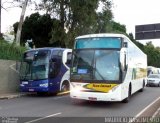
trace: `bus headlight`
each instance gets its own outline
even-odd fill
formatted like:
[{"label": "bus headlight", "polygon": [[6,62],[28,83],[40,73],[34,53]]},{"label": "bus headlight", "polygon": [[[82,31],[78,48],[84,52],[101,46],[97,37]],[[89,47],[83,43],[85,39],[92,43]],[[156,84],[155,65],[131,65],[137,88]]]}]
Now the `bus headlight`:
[{"label": "bus headlight", "polygon": [[48,87],[48,83],[44,83],[46,84],[39,84],[40,87]]},{"label": "bus headlight", "polygon": [[77,93],[81,91],[81,87],[74,87],[70,90],[73,92]]},{"label": "bus headlight", "polygon": [[21,87],[24,87],[26,85],[20,84]]},{"label": "bus headlight", "polygon": [[114,92],[119,86],[119,85],[115,86],[108,92],[111,93],[109,92]]}]

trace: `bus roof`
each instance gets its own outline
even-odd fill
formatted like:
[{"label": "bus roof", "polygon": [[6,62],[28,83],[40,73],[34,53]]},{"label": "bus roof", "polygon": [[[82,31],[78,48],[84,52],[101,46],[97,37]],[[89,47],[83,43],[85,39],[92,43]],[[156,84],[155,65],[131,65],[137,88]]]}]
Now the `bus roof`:
[{"label": "bus roof", "polygon": [[79,36],[74,39],[78,39],[89,38],[94,38],[98,37],[96,38],[101,37],[111,37],[124,38],[128,39],[128,41],[132,43],[132,45],[133,43],[135,47],[139,49],[142,53],[146,55],[143,51],[132,42],[128,37],[123,34],[113,33],[99,33],[95,34],[91,34]]},{"label": "bus roof", "polygon": [[107,33],[101,33],[99,34],[92,34],[84,35],[76,37],[76,39],[86,38],[99,37],[127,37],[125,35],[121,34]]},{"label": "bus roof", "polygon": [[56,50],[64,50],[69,48],[64,48],[52,47],[45,47],[43,48],[39,48],[27,50],[26,52],[38,50],[53,50],[51,51]]}]

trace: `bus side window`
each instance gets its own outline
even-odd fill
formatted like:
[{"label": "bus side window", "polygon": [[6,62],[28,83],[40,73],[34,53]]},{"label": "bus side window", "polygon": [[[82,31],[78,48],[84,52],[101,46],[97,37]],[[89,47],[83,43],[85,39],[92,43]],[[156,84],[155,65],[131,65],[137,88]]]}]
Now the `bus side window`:
[{"label": "bus side window", "polygon": [[51,60],[49,74],[50,72],[50,76],[51,78],[55,78],[58,74],[60,70],[60,65],[61,67],[60,63],[61,64],[59,61],[59,60],[54,58],[54,59]]},{"label": "bus side window", "polygon": [[124,55],[124,71],[128,70],[127,69],[126,56],[126,52]]},{"label": "bus side window", "polygon": [[71,64],[71,58],[72,54],[73,53],[69,52],[67,54],[67,60],[66,64],[69,68]]}]

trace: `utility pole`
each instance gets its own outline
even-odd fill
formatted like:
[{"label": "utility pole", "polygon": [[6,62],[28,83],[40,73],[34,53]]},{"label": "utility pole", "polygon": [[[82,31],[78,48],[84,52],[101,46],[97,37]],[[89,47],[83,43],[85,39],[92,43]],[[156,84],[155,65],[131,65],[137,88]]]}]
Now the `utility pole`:
[{"label": "utility pole", "polygon": [[20,41],[22,28],[24,17],[26,9],[28,2],[28,0],[25,0],[23,4],[22,10],[19,23],[18,26],[16,37],[16,45],[19,46],[20,45]]}]

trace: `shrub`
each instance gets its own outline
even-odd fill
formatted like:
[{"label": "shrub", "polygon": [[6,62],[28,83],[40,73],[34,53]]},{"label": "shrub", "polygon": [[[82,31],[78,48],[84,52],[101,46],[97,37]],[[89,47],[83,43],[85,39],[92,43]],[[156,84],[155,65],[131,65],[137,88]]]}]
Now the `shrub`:
[{"label": "shrub", "polygon": [[11,60],[16,60],[20,61],[21,59],[21,57],[23,53],[26,49],[25,47],[17,46],[16,47],[15,43],[10,44],[3,40],[0,40],[0,59]]}]

